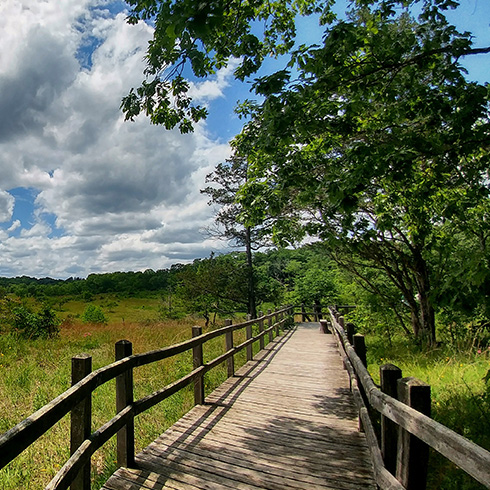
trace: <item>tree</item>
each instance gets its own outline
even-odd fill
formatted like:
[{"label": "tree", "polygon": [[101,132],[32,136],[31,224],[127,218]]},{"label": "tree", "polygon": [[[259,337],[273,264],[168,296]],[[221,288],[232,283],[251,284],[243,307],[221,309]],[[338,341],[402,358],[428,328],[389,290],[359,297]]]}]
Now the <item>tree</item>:
[{"label": "tree", "polygon": [[210,322],[215,323],[217,313],[227,314],[247,305],[247,294],[245,268],[243,262],[234,254],[216,256],[212,255],[207,259],[197,259],[191,264],[184,266],[179,273],[178,277],[179,281],[178,294],[185,302],[189,310],[204,316],[206,328]]},{"label": "tree", "polygon": [[445,19],[441,10],[457,2],[426,2],[417,21],[406,8],[401,14],[392,7],[398,2],[359,2],[346,21],[337,21],[327,30],[322,46],[298,51],[295,58],[301,69],[299,81],[291,82],[288,75],[271,91],[268,76],[258,81],[255,88],[266,97],[262,105],[250,104],[245,108],[252,119],[236,141],[236,148],[247,155],[251,164],[249,178],[241,193],[241,203],[248,212],[246,223],[259,222],[266,217],[276,217],[271,231],[278,242],[290,242],[308,235],[320,237],[329,244],[333,257],[369,285],[369,269],[381,270],[401,294],[403,303],[410,310],[414,336],[435,339],[435,311],[445,267],[452,252],[448,238],[458,231],[470,237],[462,217],[470,211],[481,224],[487,219],[489,144],[489,87],[466,81],[457,60],[463,54],[486,52],[490,49],[472,49],[469,33],[460,34]]},{"label": "tree", "polygon": [[96,305],[91,304],[87,305],[82,315],[82,321],[86,323],[101,324],[107,324],[108,320],[100,307]]},{"label": "tree", "polygon": [[[470,33],[460,33],[447,22],[443,12],[458,5],[456,0],[359,0],[352,2],[352,10],[346,19],[337,19],[330,9],[335,2],[293,1],[262,2],[220,1],[202,3],[189,0],[150,2],[133,0],[130,21],[154,18],[156,30],[148,52],[148,76],[154,77],[124,99],[122,106],[128,119],[144,110],[154,122],[190,131],[193,123],[206,115],[204,109],[193,106],[187,95],[189,85],[182,75],[187,62],[196,76],[205,76],[226,65],[231,57],[241,57],[235,76],[242,80],[255,74],[265,58],[291,52],[285,68],[257,79],[252,86],[262,102],[245,102],[238,112],[250,120],[234,144],[239,155],[246,156],[249,165],[247,181],[240,191],[241,219],[248,227],[272,218],[271,234],[277,243],[291,243],[310,235],[324,240],[339,263],[353,271],[369,287],[369,269],[382,272],[395,287],[411,316],[413,334],[435,340],[435,309],[443,291],[456,291],[455,282],[441,281],[452,253],[451,237],[458,233],[483,248],[482,255],[487,256],[486,241],[471,233],[463,220],[468,211],[481,227],[486,222],[488,193],[489,87],[466,81],[458,60],[465,55],[490,53],[490,47],[474,48]],[[296,14],[316,14],[325,32],[315,45],[294,46]],[[255,34],[261,24],[265,25],[261,38]],[[420,10],[417,20],[411,13]]]},{"label": "tree", "polygon": [[52,309],[46,305],[42,305],[36,313],[29,307],[17,300],[13,300],[7,297],[0,300],[0,332],[9,331],[28,339],[45,338],[55,338],[59,333],[59,327],[61,322]]},{"label": "tree", "polygon": [[152,22],[155,27],[153,38],[150,42],[147,53],[146,78],[138,88],[132,90],[123,100],[121,106],[126,115],[126,119],[132,119],[143,111],[154,123],[163,125],[168,129],[178,126],[182,133],[192,131],[194,123],[206,117],[206,109],[193,103],[189,95],[190,81],[182,75],[188,67],[197,78],[207,77],[227,65],[230,59],[239,60],[235,72],[236,79],[243,80],[258,71],[267,56],[277,56],[287,53],[293,46],[296,32],[295,15],[306,15],[322,12],[331,3],[314,0],[255,0],[248,2],[240,0],[216,0],[207,2],[191,0],[126,0],[132,8],[128,16],[128,22],[134,24],[142,20]]},{"label": "tree", "polygon": [[240,223],[238,219],[243,210],[236,200],[237,193],[241,186],[245,184],[247,179],[248,165],[246,158],[235,156],[217,165],[215,171],[207,175],[206,182],[213,184],[200,191],[210,196],[209,205],[216,205],[220,206],[215,216],[216,227],[208,230],[213,236],[228,240],[239,246],[245,247],[247,262],[248,311],[252,318],[257,318],[253,256],[253,252],[265,245],[264,233],[262,227],[256,226],[247,226]]}]

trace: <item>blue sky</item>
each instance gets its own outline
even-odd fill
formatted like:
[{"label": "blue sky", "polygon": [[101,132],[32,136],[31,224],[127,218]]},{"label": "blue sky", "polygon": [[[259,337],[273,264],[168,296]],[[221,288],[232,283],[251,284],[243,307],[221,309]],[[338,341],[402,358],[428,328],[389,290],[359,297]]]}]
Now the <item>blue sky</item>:
[{"label": "blue sky", "polygon": [[[198,191],[205,186],[205,175],[229,155],[228,142],[240,129],[242,123],[232,111],[237,101],[249,97],[249,84],[234,83],[230,67],[208,80],[196,83],[193,88],[196,99],[209,107],[209,119],[188,136],[153,126],[142,116],[133,123],[125,122],[119,108],[121,97],[142,81],[144,55],[152,28],[142,23],[132,27],[125,23],[124,2],[107,0],[1,0],[0,8],[0,276],[28,275],[64,278],[98,272],[165,268],[176,262],[185,262],[225,248],[226,244],[213,240],[202,231],[214,219],[206,198]],[[490,46],[490,0],[462,0],[462,6],[449,16],[459,28],[473,32],[476,46]],[[490,79],[490,58],[487,54],[465,62],[472,78],[484,83]],[[301,22],[299,32],[303,42],[313,41],[319,32],[310,22]]]}]

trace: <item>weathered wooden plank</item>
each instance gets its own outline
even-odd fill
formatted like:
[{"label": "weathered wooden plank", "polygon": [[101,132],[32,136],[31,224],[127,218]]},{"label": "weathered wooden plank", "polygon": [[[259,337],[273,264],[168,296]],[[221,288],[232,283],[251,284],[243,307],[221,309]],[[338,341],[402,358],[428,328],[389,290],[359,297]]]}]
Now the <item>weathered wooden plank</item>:
[{"label": "weathered wooden plank", "polygon": [[[298,488],[307,488],[324,485],[326,472],[325,465],[321,467],[311,465],[318,459],[316,453],[310,452],[309,460],[303,460],[303,464],[307,465],[308,471],[306,472],[304,467],[293,465],[288,457],[289,451],[283,451],[284,457],[272,456],[268,453],[255,450],[248,450],[243,446],[231,444],[229,440],[224,444],[224,439],[216,440],[207,437],[203,440],[191,445],[186,442],[167,444],[160,442],[151,447],[163,458],[178,456],[179,463],[186,457],[191,460],[203,457],[212,465],[217,461],[234,465],[235,472],[258,467],[261,473],[282,477],[297,481]],[[372,469],[366,466],[362,469],[357,468],[354,460],[350,461],[350,466],[347,470],[341,454],[337,451],[336,455],[337,465],[328,465],[328,475],[329,481],[337,481],[339,488],[351,488],[353,483],[359,483],[365,478],[369,484],[372,478]]]},{"label": "weathered wooden plank", "polygon": [[[160,447],[176,444],[186,445],[192,448],[213,448],[225,451],[231,449],[249,455],[276,466],[287,465],[308,465],[309,471],[315,474],[325,474],[325,470],[340,469],[346,474],[359,472],[367,474],[371,474],[372,469],[370,464],[358,459],[355,453],[351,451],[344,451],[341,459],[338,446],[332,447],[330,451],[323,452],[321,460],[315,451],[306,451],[304,445],[299,447],[300,451],[295,451],[293,446],[288,445],[288,451],[284,451],[284,444],[273,440],[259,440],[247,439],[243,445],[245,431],[232,433],[226,427],[221,430],[219,426],[205,432],[205,439],[203,438],[204,433],[193,434],[195,439],[191,440],[187,437],[180,444],[179,440],[185,432],[179,432],[176,428],[168,436],[174,436],[173,443],[166,438],[163,444],[159,441]],[[349,468],[345,469],[346,463],[351,464]],[[227,445],[222,445],[225,440]]]},{"label": "weathered wooden plank", "polygon": [[161,460],[165,465],[175,461],[180,467],[185,464],[186,468],[203,469],[212,468],[212,472],[218,475],[246,483],[253,482],[256,486],[280,489],[282,487],[307,490],[314,488],[326,488],[351,489],[354,484],[360,489],[371,485],[372,480],[369,476],[363,478],[357,475],[354,481],[348,481],[342,472],[328,472],[328,480],[325,474],[321,477],[312,475],[308,473],[299,471],[295,472],[284,466],[280,469],[264,464],[264,460],[246,460],[238,455],[231,457],[221,452],[207,451],[202,448],[198,451],[180,450],[173,449],[171,453],[162,453],[158,446],[150,446],[145,453],[145,464],[149,459],[154,461]]},{"label": "weathered wooden plank", "polygon": [[[308,448],[319,451],[327,451],[332,450],[336,452],[342,451],[344,447],[346,451],[351,450],[351,446],[358,447],[364,447],[365,443],[364,435],[356,432],[349,434],[343,434],[339,431],[333,430],[322,435],[315,435],[311,432],[294,431],[290,428],[292,424],[288,422],[283,430],[288,430],[288,433],[280,432],[280,428],[277,427],[282,421],[278,421],[276,427],[269,428],[258,427],[252,423],[248,424],[239,424],[227,419],[220,421],[219,426],[226,430],[230,435],[236,434],[237,436],[248,437],[247,444],[254,434],[259,441],[259,434],[269,442],[294,447],[300,450]],[[218,431],[215,427],[210,431]]]},{"label": "weathered wooden plank", "polygon": [[[206,486],[205,482],[200,482],[199,486],[194,485],[187,481],[183,482],[175,479],[169,476],[165,476],[157,473],[139,470],[122,468],[118,473],[117,478],[111,478],[106,484],[104,489],[111,490],[121,490],[154,489],[185,490],[198,490]],[[212,486],[207,484],[207,489],[229,490],[229,487],[217,485]]]},{"label": "weathered wooden plank", "polygon": [[301,328],[276,339],[224,383],[206,399],[205,405],[195,407],[136,457],[139,470],[120,469],[107,483],[105,490],[163,488],[271,490],[316,489],[375,489],[373,471],[364,434],[357,431],[357,414],[349,388],[349,379],[336,349],[333,336],[322,335],[315,325],[313,328]]}]

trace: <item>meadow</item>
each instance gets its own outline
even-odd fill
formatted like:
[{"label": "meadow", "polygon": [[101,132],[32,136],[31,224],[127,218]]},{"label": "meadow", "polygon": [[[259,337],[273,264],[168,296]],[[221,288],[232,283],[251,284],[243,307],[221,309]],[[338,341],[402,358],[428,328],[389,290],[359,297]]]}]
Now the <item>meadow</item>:
[{"label": "meadow", "polygon": [[[182,341],[191,337],[191,326],[204,324],[202,318],[189,316],[179,320],[161,319],[162,297],[122,298],[112,295],[98,295],[89,303],[79,299],[58,301],[57,314],[63,321],[59,336],[51,339],[24,339],[12,334],[0,334],[0,432],[4,432],[47,403],[70,386],[71,357],[83,353],[91,354],[94,370],[114,361],[114,343],[122,339],[131,340],[134,353],[140,353]],[[432,417],[485,448],[490,450],[490,349],[468,342],[442,344],[430,349],[418,347],[405,337],[395,337],[390,340],[370,333],[366,338],[368,350],[368,368],[375,381],[379,382],[379,365],[393,363],[401,368],[404,376],[415,376],[432,386]],[[69,420],[68,416],[0,472],[0,490],[43,488],[69,457]],[[190,386],[135,419],[136,451],[142,449],[193,406],[193,392]],[[190,352],[135,370],[135,397],[139,398],[158,389],[190,371],[192,362]],[[429,490],[475,490],[483,488],[440,456],[432,454]],[[93,393],[93,428],[101,427],[115,412],[115,383],[108,382]],[[93,456],[92,463],[93,489],[98,488],[116,468],[114,438]],[[106,324],[86,324],[80,319],[88,303],[99,306],[108,320]],[[206,375],[205,387],[207,394],[226,378],[225,366],[221,366]],[[216,339],[205,346],[204,355],[208,360],[224,352],[223,339]],[[237,366],[245,363],[245,352],[236,357]],[[214,328],[222,326],[225,320],[221,318]]]},{"label": "meadow", "polygon": [[[107,324],[84,324],[78,317],[85,306],[82,301],[65,302],[58,313],[64,320],[58,337],[50,339],[23,339],[11,334],[0,335],[0,432],[4,432],[70,387],[71,357],[84,353],[91,355],[94,370],[114,361],[114,344],[122,338],[133,342],[133,353],[140,353],[170,345],[191,338],[191,326],[202,324],[199,318],[188,317],[181,320],[156,321],[159,300],[130,298],[119,302],[110,297],[101,297],[93,301],[103,308],[109,320]],[[69,415],[0,472],[0,490],[44,488],[69,457]],[[136,451],[141,450],[193,406],[193,389],[189,386],[135,419]],[[136,369],[134,373],[135,398],[140,398],[164,386],[192,370],[191,352]],[[98,428],[115,414],[115,382],[110,382],[99,387],[93,394],[93,429]],[[95,454],[92,460],[92,488],[98,488],[116,468],[114,438]],[[222,365],[206,375],[205,388],[207,394],[226,378],[226,370]],[[206,343],[204,350],[205,361],[224,352],[223,338]],[[236,355],[237,366],[245,362],[245,353]],[[107,303],[118,303],[108,307]]]}]

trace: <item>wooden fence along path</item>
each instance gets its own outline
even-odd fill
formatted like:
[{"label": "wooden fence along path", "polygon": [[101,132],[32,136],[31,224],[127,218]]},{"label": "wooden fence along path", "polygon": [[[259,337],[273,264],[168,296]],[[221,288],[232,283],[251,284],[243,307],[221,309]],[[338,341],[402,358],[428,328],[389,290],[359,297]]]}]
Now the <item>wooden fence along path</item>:
[{"label": "wooden fence along path", "polygon": [[321,335],[318,323],[303,323],[282,337],[278,337],[209,396],[203,405],[198,405],[134,458],[137,469],[120,468],[105,484],[103,490],[166,489],[375,489],[372,465],[364,434],[358,431],[357,413],[349,387],[349,378],[343,367],[333,335]]},{"label": "wooden fence along path", "polygon": [[[320,319],[321,312],[307,313],[320,322],[302,323],[290,330],[294,313],[292,306],[234,325],[228,320],[226,326],[203,334],[201,327],[193,327],[191,340],[142,354],[133,354],[131,343],[123,340],[116,343],[116,362],[92,372],[90,356],[83,355],[72,358],[72,387],[0,436],[0,468],[4,467],[70,412],[71,420],[70,443],[71,456],[44,490],[91,490],[90,469],[92,455],[117,433],[117,472],[103,485],[103,490],[176,489],[341,489],[425,490],[430,446],[490,490],[490,452],[430,418],[430,387],[415,378],[403,378],[400,368],[389,364],[380,367],[381,386],[376,385],[367,370],[364,338],[332,308],[329,321]],[[194,408],[138,455],[134,455],[134,418],[192,383],[194,387]],[[138,368],[192,350],[193,363],[191,372],[141,399],[134,400],[133,371]],[[97,387],[112,380],[116,384],[115,416],[94,432],[92,426],[92,394]],[[204,375],[224,362],[227,367],[228,380],[204,399]],[[223,353],[204,363],[203,349],[210,340],[221,338]],[[248,362],[235,373],[234,356],[244,349]],[[372,421],[380,418],[380,431],[376,436]],[[260,351],[253,357],[253,346],[259,343]],[[245,341],[235,334],[245,330]],[[307,314],[303,308],[301,314],[304,321]]]}]

